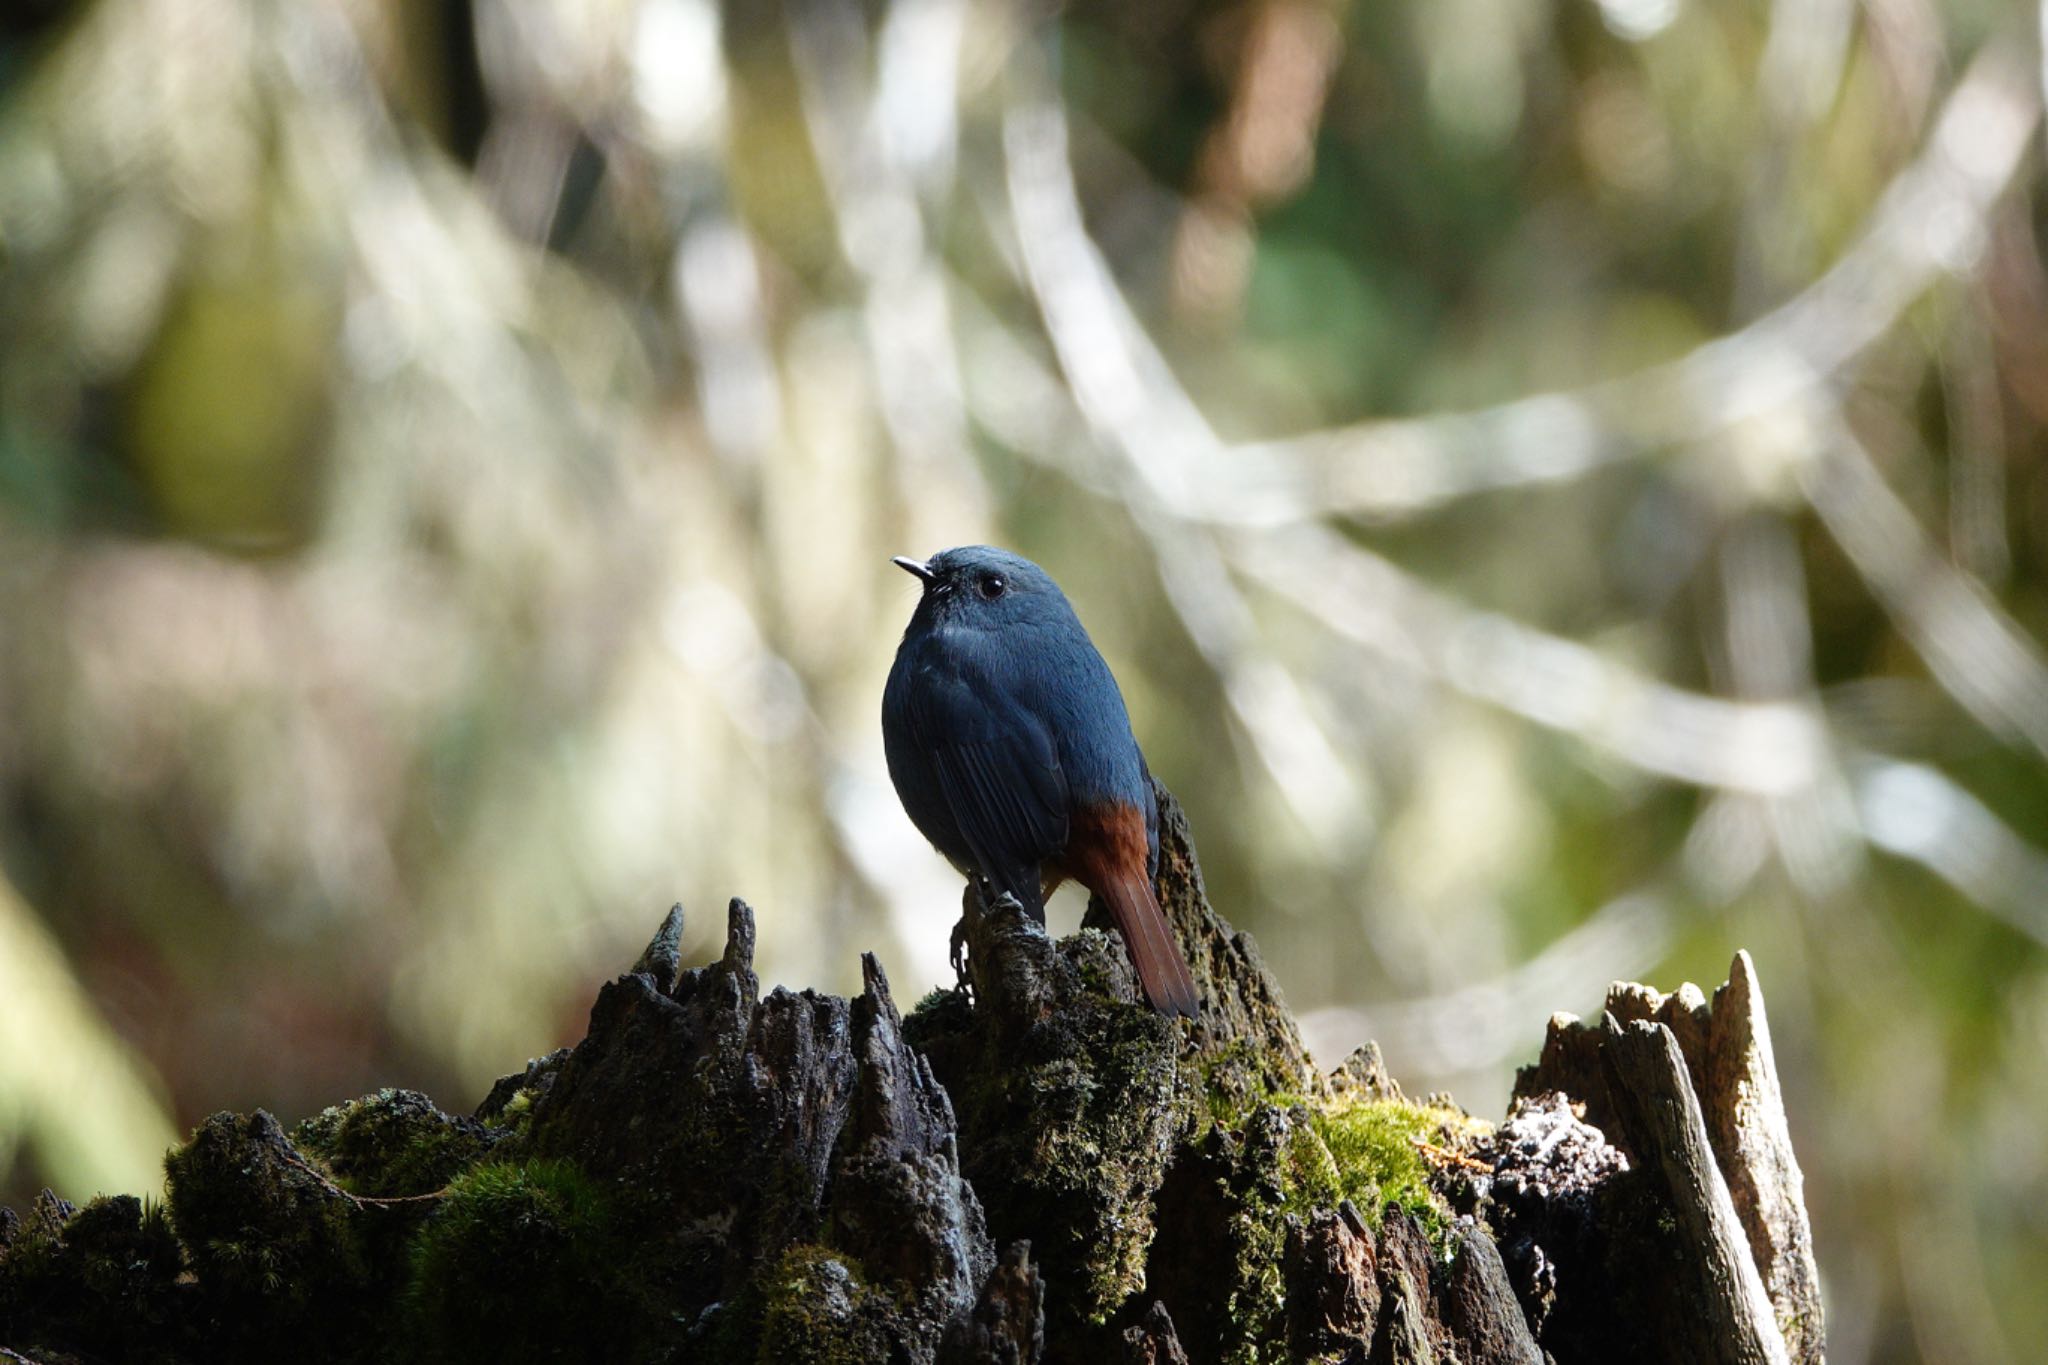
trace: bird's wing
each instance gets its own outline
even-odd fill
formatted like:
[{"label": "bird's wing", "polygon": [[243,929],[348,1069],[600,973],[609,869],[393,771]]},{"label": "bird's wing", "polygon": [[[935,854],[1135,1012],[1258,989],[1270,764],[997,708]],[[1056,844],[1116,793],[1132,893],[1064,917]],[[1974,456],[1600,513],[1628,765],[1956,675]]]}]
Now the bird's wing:
[{"label": "bird's wing", "polygon": [[983,876],[998,890],[1013,893],[1035,914],[1042,908],[1038,865],[1064,847],[1068,835],[1067,786],[1050,732],[1034,714],[1004,700],[1000,687],[974,686],[961,676],[927,676],[912,695],[911,721],[919,741],[930,756],[946,805]]}]

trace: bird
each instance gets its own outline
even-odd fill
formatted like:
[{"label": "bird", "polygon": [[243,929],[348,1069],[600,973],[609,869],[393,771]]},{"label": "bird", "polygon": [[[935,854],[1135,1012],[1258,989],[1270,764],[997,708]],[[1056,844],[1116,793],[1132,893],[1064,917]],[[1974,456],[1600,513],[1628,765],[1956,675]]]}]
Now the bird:
[{"label": "bird", "polygon": [[905,811],[923,836],[962,873],[1014,898],[1043,926],[1045,898],[1065,880],[1075,880],[1100,897],[1125,943],[1147,1001],[1162,1014],[1195,1017],[1201,1005],[1195,983],[1153,890],[1158,856],[1158,817],[1149,770],[1134,736],[1120,688],[1065,595],[1042,567],[1005,550],[977,545],[950,548],[922,561],[899,555],[892,562],[922,581],[922,593],[898,649],[882,698],[882,725],[887,769]]}]

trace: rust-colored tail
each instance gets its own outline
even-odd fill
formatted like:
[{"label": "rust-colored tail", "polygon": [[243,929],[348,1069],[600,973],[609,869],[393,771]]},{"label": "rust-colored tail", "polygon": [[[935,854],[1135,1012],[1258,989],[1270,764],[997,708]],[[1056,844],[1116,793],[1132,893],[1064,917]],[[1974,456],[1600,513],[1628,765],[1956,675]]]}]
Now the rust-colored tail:
[{"label": "rust-colored tail", "polygon": [[1125,874],[1105,878],[1099,892],[1125,942],[1142,987],[1152,1006],[1162,1014],[1196,1017],[1200,1002],[1190,971],[1150,885],[1142,874]]}]

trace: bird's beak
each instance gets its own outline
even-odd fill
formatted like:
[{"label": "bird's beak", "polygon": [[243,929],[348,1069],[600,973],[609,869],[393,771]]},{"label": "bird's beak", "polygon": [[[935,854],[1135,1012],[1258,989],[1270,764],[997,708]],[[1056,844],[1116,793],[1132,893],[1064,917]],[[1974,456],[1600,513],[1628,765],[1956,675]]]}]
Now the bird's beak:
[{"label": "bird's beak", "polygon": [[891,560],[896,566],[928,583],[933,582],[936,576],[926,563],[904,556],[896,556]]}]

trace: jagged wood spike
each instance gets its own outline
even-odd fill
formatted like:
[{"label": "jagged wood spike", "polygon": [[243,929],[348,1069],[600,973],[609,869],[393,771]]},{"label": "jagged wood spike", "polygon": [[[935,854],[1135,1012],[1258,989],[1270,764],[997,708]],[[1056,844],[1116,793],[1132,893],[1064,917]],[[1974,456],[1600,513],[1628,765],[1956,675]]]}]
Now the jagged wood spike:
[{"label": "jagged wood spike", "polygon": [[1460,1242],[1441,1295],[1444,1323],[1454,1331],[1461,1349],[1459,1359],[1467,1365],[1544,1365],[1544,1357],[1529,1328],[1524,1312],[1511,1286],[1498,1249],[1483,1227],[1473,1226]]},{"label": "jagged wood spike", "polygon": [[754,913],[749,904],[737,896],[729,900],[727,942],[722,962],[728,970],[752,973],[756,943],[756,930]]},{"label": "jagged wood spike", "polygon": [[1702,1096],[1710,1138],[1793,1360],[1803,1365],[1819,1365],[1824,1357],[1824,1318],[1810,1225],[1803,1197],[1803,1176],[1791,1142],[1761,989],[1749,953],[1739,950],[1731,963],[1728,982],[1715,993],[1708,1039],[1705,1092]]},{"label": "jagged wood spike", "polygon": [[681,969],[680,950],[685,918],[683,906],[678,902],[672,906],[660,927],[631,969],[635,973],[646,974],[652,978],[657,989],[665,994],[671,993]]},{"label": "jagged wood spike", "polygon": [[1691,1303],[1700,1315],[1690,1331],[1672,1331],[1672,1360],[1703,1365],[1789,1365],[1790,1356],[1713,1152],[1677,1037],[1668,1026],[1647,1018],[1624,1025],[1610,1013],[1604,1021],[1602,1054],[1629,1145],[1639,1162],[1658,1176],[1696,1282]]}]

